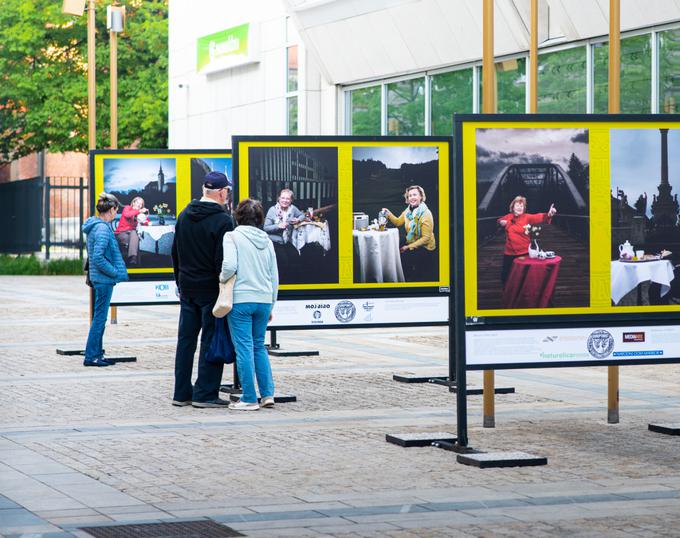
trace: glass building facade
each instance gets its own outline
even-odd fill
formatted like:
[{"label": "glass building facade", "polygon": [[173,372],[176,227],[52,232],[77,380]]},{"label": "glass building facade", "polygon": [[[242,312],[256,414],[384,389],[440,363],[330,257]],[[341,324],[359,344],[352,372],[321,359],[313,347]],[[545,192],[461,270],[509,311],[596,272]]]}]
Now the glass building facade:
[{"label": "glass building facade", "polygon": [[[382,80],[356,87],[344,87],[345,111],[345,133],[355,135],[452,135],[452,114],[457,113],[475,113],[480,111],[483,80],[480,61],[433,72],[418,73],[398,79]],[[674,114],[680,112],[680,27],[639,31],[621,36],[621,82],[620,99],[621,113],[659,113]],[[608,109],[608,44],[606,38],[568,44],[538,50],[538,113],[606,113]],[[497,113],[524,113],[529,111],[528,88],[528,53],[497,59],[495,66],[497,89]]]}]

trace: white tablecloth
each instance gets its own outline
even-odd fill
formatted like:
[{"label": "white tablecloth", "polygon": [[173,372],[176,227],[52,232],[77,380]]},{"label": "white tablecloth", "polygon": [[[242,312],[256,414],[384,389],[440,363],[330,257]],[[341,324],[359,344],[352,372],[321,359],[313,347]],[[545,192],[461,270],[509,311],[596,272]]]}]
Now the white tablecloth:
[{"label": "white tablecloth", "polygon": [[172,243],[174,238],[175,225],[157,225],[155,226],[138,226],[137,230],[140,237],[140,250],[157,254],[170,255]]},{"label": "white tablecloth", "polygon": [[618,303],[624,295],[636,288],[641,283],[647,281],[651,281],[661,285],[661,296],[666,295],[670,289],[670,283],[674,277],[673,266],[671,262],[667,260],[662,260],[646,262],[623,262],[616,260],[611,262],[611,294],[614,304]]},{"label": "white tablecloth", "polygon": [[382,232],[378,231],[365,231],[353,230],[353,238],[355,251],[359,261],[359,274],[354,276],[356,282],[405,282],[399,249],[399,233],[397,228],[390,228]]},{"label": "white tablecloth", "polygon": [[305,222],[294,227],[290,233],[290,241],[299,252],[307,243],[319,243],[325,251],[329,251],[331,247],[329,227],[328,222]]}]

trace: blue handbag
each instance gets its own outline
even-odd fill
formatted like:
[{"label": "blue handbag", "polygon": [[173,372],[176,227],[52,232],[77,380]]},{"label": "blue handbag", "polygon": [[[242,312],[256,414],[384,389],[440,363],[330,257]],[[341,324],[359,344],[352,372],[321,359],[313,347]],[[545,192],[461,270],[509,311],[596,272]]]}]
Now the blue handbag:
[{"label": "blue handbag", "polygon": [[206,361],[212,363],[221,363],[232,364],[236,359],[236,353],[231,338],[226,316],[221,318],[215,318],[215,326],[213,338],[205,358]]}]

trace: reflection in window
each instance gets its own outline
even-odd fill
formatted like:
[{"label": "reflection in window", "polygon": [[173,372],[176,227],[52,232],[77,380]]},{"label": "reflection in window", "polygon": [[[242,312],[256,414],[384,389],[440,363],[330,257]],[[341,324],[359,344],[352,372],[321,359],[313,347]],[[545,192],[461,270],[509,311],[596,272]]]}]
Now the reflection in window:
[{"label": "reflection in window", "polygon": [[298,90],[298,45],[287,47],[287,92],[294,92]]},{"label": "reflection in window", "polygon": [[288,135],[298,135],[298,100],[297,96],[287,97],[287,109],[288,113],[287,120],[287,127]]},{"label": "reflection in window", "polygon": [[[515,59],[498,62],[495,65],[497,93],[496,102],[496,111],[499,113],[524,113],[526,110],[526,58]],[[480,105],[479,109],[482,110],[483,80],[481,67],[479,67],[479,81],[480,89],[479,93]]]},{"label": "reflection in window", "polygon": [[472,95],[473,73],[472,69],[465,69],[432,76],[431,83],[432,134],[450,136],[453,131],[452,117],[454,113],[473,113],[473,99]]},{"label": "reflection in window", "polygon": [[584,46],[539,55],[538,70],[538,113],[587,113],[586,76],[586,47]]},{"label": "reflection in window", "polygon": [[[621,39],[620,113],[649,113],[651,109],[651,43],[649,34]],[[598,113],[608,113],[608,43],[595,44],[593,48],[594,83],[593,112]]]},{"label": "reflection in window", "polygon": [[425,82],[424,78],[419,78],[392,83],[387,85],[387,105],[388,135],[423,135],[425,124]]},{"label": "reflection in window", "polygon": [[659,32],[659,112],[674,114],[680,112],[680,29]]},{"label": "reflection in window", "polygon": [[366,88],[357,89],[350,92],[350,118],[351,126],[350,133],[353,135],[381,135],[381,88],[379,85]]}]

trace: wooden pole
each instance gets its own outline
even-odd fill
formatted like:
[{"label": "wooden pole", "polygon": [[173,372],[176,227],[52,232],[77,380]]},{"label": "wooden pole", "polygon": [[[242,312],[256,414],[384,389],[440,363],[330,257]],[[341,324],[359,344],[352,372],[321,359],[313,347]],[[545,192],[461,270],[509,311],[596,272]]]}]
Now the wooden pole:
[{"label": "wooden pole", "polygon": [[[88,148],[92,150],[96,149],[96,91],[95,68],[95,0],[88,0],[87,40],[88,58],[87,66],[88,86]],[[90,320],[92,320],[94,312],[94,292],[90,288]],[[90,189],[94,189],[92,170],[88,182]]]},{"label": "wooden pole", "polygon": [[[608,81],[608,110],[610,114],[615,114],[620,113],[620,0],[610,0],[610,24],[608,70],[609,74]],[[608,366],[608,410],[607,419],[608,423],[613,424],[619,423],[619,366]]]},{"label": "wooden pole", "polygon": [[[494,0],[484,0],[483,7],[483,46],[482,69],[482,113],[496,113],[495,88],[496,87],[494,57]],[[495,403],[494,370],[484,370],[483,377],[483,427],[490,428],[495,427]]]},{"label": "wooden pole", "polygon": [[[118,138],[117,117],[117,31],[110,30],[110,37],[110,143],[111,149],[117,149]],[[117,324],[117,306],[112,306],[110,310],[111,314],[111,324]]]},{"label": "wooden pole", "polygon": [[529,91],[529,109],[530,113],[537,113],[537,88],[538,66],[538,0],[531,0],[531,17],[530,40],[530,48],[529,61],[530,71],[529,80],[530,84]]}]

